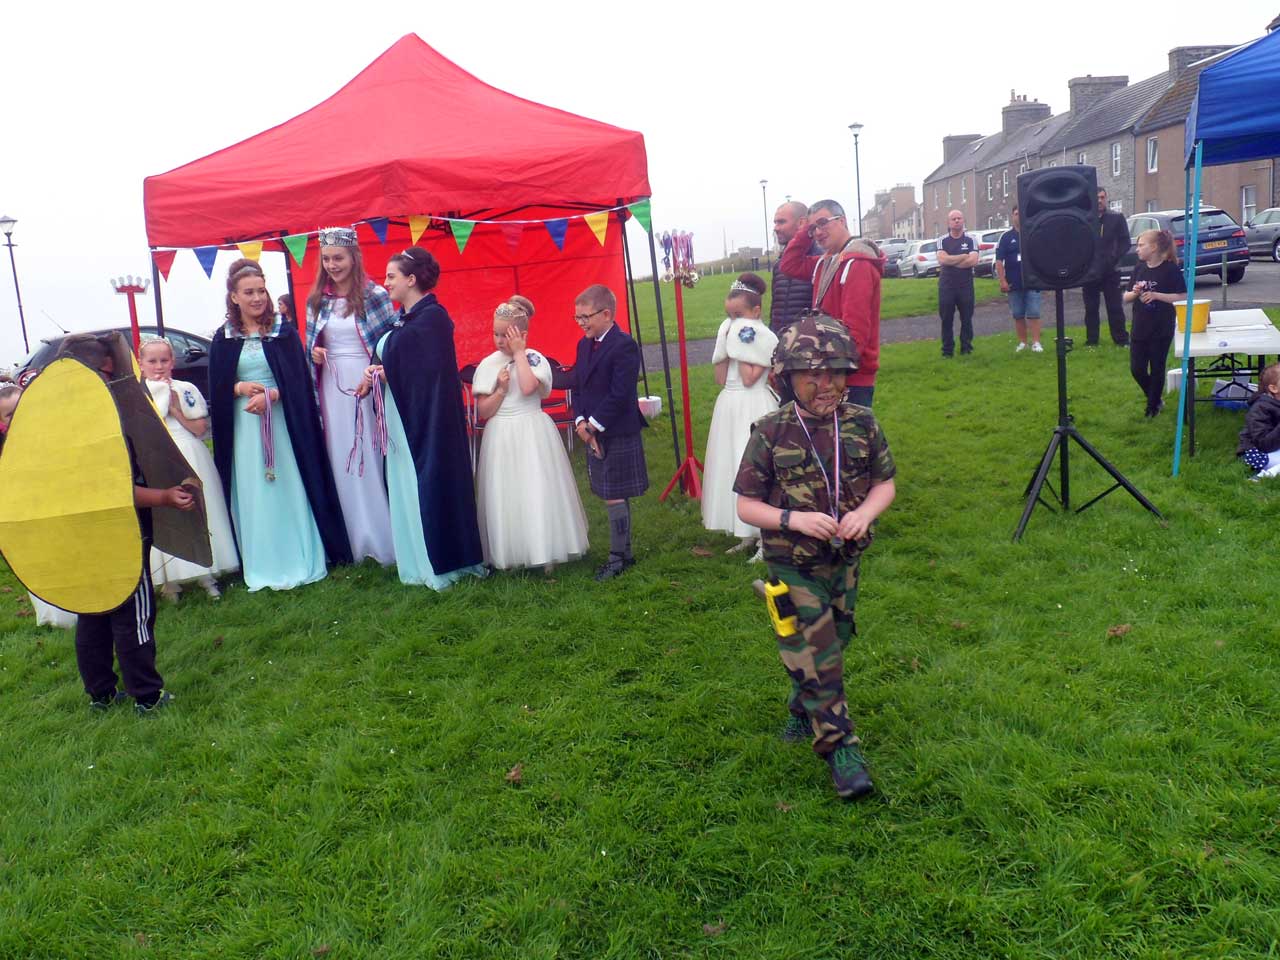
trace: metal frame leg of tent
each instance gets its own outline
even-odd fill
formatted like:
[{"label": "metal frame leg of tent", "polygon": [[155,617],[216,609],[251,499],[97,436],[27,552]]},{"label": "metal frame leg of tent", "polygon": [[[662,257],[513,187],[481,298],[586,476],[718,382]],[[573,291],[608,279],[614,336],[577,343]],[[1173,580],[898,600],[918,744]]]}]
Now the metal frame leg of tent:
[{"label": "metal frame leg of tent", "polygon": [[670,422],[673,446],[674,462],[679,464],[681,460],[680,454],[678,429],[676,423],[670,366],[657,265],[656,249],[652,229],[647,231],[651,265],[653,285],[667,398],[667,406]]},{"label": "metal frame leg of tent", "polygon": [[[1189,382],[1189,357],[1192,328],[1191,317],[1191,305],[1194,301],[1194,287],[1199,229],[1199,219],[1202,179],[1203,141],[1196,140],[1194,154],[1194,184],[1190,168],[1186,173],[1186,209],[1184,213],[1184,235],[1192,239],[1183,246],[1189,253],[1184,262],[1184,285],[1186,289],[1187,306],[1183,334],[1182,374],[1179,389],[1176,432],[1172,466],[1172,476],[1179,476],[1184,423],[1187,416],[1187,403],[1195,403],[1195,382]],[[1190,230],[1185,230],[1186,218],[1190,218]],[[1189,388],[1192,394],[1188,399]]]},{"label": "metal frame leg of tent", "polygon": [[[634,285],[634,278],[626,229],[626,218],[624,209],[618,209],[617,216],[622,233],[622,239],[626,277],[626,282],[634,337],[640,349],[642,379],[646,396],[651,395],[647,376],[647,365],[645,361],[637,301]],[[621,198],[618,202],[621,208],[622,204]]]},{"label": "metal frame leg of tent", "polygon": [[154,257],[155,247],[151,251],[152,291],[153,289],[157,332],[160,337],[165,337],[165,331],[162,302],[161,279]]}]

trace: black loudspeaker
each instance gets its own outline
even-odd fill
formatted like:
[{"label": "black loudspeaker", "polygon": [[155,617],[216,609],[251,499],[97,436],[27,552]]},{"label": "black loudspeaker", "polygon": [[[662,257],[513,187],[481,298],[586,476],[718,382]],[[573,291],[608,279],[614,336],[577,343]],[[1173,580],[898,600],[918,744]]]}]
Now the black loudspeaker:
[{"label": "black loudspeaker", "polygon": [[1047,167],[1020,174],[1016,179],[1020,221],[1021,284],[1028,289],[1051,290],[1071,288],[1096,280],[1102,273],[1099,252],[1096,167],[1074,165]]}]

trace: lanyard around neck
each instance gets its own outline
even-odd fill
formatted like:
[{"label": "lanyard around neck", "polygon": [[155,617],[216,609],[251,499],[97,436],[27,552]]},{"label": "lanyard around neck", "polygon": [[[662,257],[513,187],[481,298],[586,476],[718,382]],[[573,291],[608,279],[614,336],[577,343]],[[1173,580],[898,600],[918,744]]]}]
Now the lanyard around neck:
[{"label": "lanyard around neck", "polygon": [[827,492],[829,508],[832,518],[839,522],[840,442],[838,412],[833,409],[833,425],[834,429],[833,440],[834,451],[833,456],[833,469],[835,480],[834,490],[831,478],[827,472],[821,456],[818,452],[798,404],[796,408],[797,418],[805,435],[822,475]]}]

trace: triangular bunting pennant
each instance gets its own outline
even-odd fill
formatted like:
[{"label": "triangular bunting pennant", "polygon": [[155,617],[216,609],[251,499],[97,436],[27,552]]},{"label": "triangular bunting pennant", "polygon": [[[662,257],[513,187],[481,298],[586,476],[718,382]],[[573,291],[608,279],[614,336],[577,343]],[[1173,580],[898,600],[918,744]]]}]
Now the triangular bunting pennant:
[{"label": "triangular bunting pennant", "polygon": [[259,261],[263,246],[262,240],[253,242],[237,243],[237,247],[244,258],[257,262]]},{"label": "triangular bunting pennant", "polygon": [[171,268],[176,256],[177,250],[153,250],[152,255],[153,261],[161,276],[167,281]]},{"label": "triangular bunting pennant", "polygon": [[385,244],[388,233],[389,222],[388,218],[376,218],[368,221],[368,224],[374,232],[380,243]]},{"label": "triangular bunting pennant", "polygon": [[610,211],[601,211],[596,213],[585,215],[584,219],[596,237],[601,246],[605,245]]},{"label": "triangular bunting pennant", "polygon": [[193,251],[196,256],[207,277],[211,278],[214,265],[218,251],[218,246],[195,247]]},{"label": "triangular bunting pennant", "polygon": [[630,211],[640,225],[644,228],[647,233],[651,233],[651,206],[649,198],[645,198],[629,205]]},{"label": "triangular bunting pennant", "polygon": [[410,216],[408,219],[411,241],[411,245],[416,245],[423,232],[430,226],[431,218],[428,216]]},{"label": "triangular bunting pennant", "polygon": [[281,238],[283,243],[298,266],[302,265],[309,239],[308,235],[304,234],[300,235],[286,236]]},{"label": "triangular bunting pennant", "polygon": [[568,220],[562,218],[545,221],[545,226],[558,250],[563,251],[563,248],[568,224]]},{"label": "triangular bunting pennant", "polygon": [[475,226],[475,222],[462,220],[449,220],[451,230],[460,254],[464,252],[466,246]]},{"label": "triangular bunting pennant", "polygon": [[518,246],[524,230],[525,224],[522,222],[504,222],[500,224],[500,228],[507,243],[513,250]]}]

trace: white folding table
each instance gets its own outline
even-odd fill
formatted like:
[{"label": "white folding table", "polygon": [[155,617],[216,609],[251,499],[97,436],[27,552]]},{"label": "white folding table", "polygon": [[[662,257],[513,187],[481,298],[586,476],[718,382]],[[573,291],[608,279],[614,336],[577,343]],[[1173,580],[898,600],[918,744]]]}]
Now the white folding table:
[{"label": "white folding table", "polygon": [[[1198,379],[1214,379],[1225,376],[1232,383],[1238,375],[1245,374],[1256,377],[1265,365],[1267,355],[1280,355],[1280,333],[1262,309],[1211,311],[1206,332],[1192,333],[1188,352],[1188,399],[1186,417],[1189,429],[1189,456],[1195,455],[1195,418],[1196,386]],[[1183,356],[1184,331],[1174,330],[1174,356],[1180,360]],[[1196,358],[1212,358],[1208,363],[1198,366]],[[1215,398],[1211,396],[1200,402],[1210,402]]]}]

